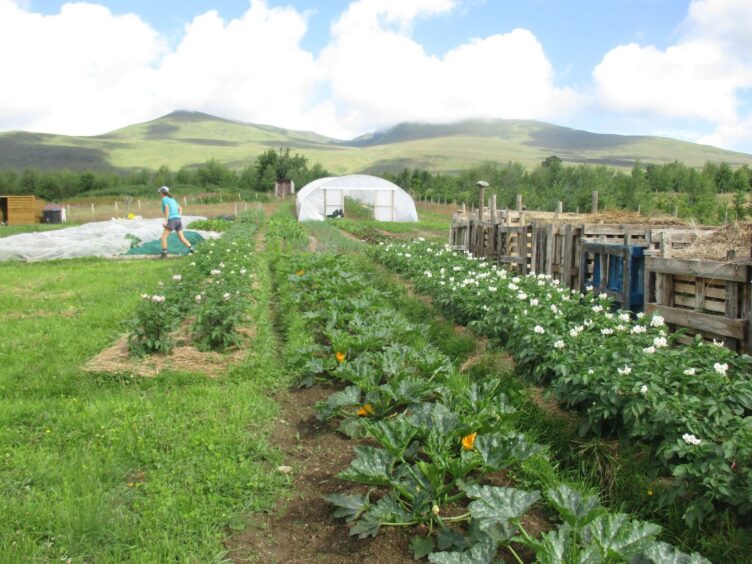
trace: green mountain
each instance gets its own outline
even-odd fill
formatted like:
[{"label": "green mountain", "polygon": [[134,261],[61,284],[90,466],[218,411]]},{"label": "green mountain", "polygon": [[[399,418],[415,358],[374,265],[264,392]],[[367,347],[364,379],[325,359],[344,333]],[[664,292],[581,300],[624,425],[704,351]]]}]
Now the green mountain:
[{"label": "green mountain", "polygon": [[516,161],[528,166],[534,166],[549,156],[556,155],[568,164],[586,163],[630,168],[634,162],[663,163],[678,160],[688,165],[700,167],[708,161],[724,161],[736,166],[744,164],[752,165],[752,155],[662,137],[598,134],[530,120],[470,120],[452,124],[402,123],[386,130],[343,141],[313,133],[229,120],[197,112],[177,111],[152,121],[133,125],[100,136],[80,137],[22,132],[0,133],[0,168],[23,169],[95,169],[102,170],[156,168],[165,164],[173,170],[203,163],[211,159],[239,169],[267,149],[288,147],[336,173],[377,172],[413,167],[443,172],[453,172],[489,161],[501,163]]}]

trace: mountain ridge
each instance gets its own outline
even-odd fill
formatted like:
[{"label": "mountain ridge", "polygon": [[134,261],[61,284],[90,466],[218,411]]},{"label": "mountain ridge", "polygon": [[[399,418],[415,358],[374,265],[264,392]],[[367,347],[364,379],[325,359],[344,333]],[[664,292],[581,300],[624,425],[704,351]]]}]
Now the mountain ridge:
[{"label": "mountain ridge", "polygon": [[450,173],[488,162],[502,163],[518,162],[531,168],[553,154],[568,164],[595,164],[625,168],[637,162],[660,164],[677,160],[690,166],[701,167],[708,161],[727,162],[733,166],[752,165],[752,155],[663,137],[590,132],[532,120],[472,119],[446,124],[405,122],[348,140],[335,139],[312,131],[298,131],[267,124],[254,124],[187,110],[178,110],[152,120],[134,124],[95,136],[69,136],[19,131],[0,133],[0,169],[22,170],[26,168],[120,170],[155,169],[165,165],[173,170],[199,165],[212,158],[228,166],[239,168],[251,163],[262,151],[288,147],[336,174],[363,172],[375,173],[405,168],[422,168],[436,172]]}]

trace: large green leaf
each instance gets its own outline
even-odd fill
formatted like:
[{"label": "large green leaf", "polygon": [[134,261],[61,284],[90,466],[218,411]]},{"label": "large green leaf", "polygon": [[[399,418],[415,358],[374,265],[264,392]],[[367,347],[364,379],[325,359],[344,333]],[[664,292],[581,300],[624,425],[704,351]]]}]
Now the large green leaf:
[{"label": "large green leaf", "polygon": [[601,515],[597,517],[581,531],[583,540],[590,550],[595,549],[603,558],[614,559],[619,558],[628,560],[638,555],[649,548],[654,542],[661,529],[658,525],[652,523],[630,520],[628,515],[619,513]]},{"label": "large green leaf", "polygon": [[458,426],[459,420],[458,416],[442,404],[430,403],[422,403],[411,408],[409,418],[412,424],[420,428],[424,428],[442,435],[446,436],[453,432]]},{"label": "large green leaf", "polygon": [[350,535],[362,538],[369,536],[375,537],[381,526],[385,524],[396,525],[405,524],[410,521],[410,517],[404,510],[392,494],[388,494],[383,497],[375,504],[371,505],[360,517],[350,530]]},{"label": "large green leaf", "polygon": [[351,439],[358,439],[366,436],[365,424],[362,418],[356,416],[344,417],[338,426],[337,430]]},{"label": "large green leaf", "polygon": [[370,485],[389,485],[391,480],[391,472],[395,459],[386,450],[367,446],[358,446],[354,447],[357,456],[351,463],[349,468],[339,474],[339,478],[347,480]]},{"label": "large green leaf", "polygon": [[379,381],[381,377],[381,373],[373,364],[373,358],[371,353],[365,353],[352,360],[340,365],[335,375],[341,379],[352,382],[365,390],[373,390],[379,385]]},{"label": "large green leaf", "polygon": [[579,528],[594,518],[603,511],[597,496],[591,495],[584,495],[580,492],[571,488],[565,484],[561,484],[557,488],[551,489],[546,492],[548,499],[558,512],[564,521],[568,523],[574,527]]},{"label": "large green leaf", "polygon": [[413,553],[413,557],[418,560],[432,553],[434,549],[434,542],[433,538],[429,537],[414,536],[411,540],[410,545]]},{"label": "large green leaf", "polygon": [[442,552],[434,553],[429,556],[429,560],[436,564],[490,564],[493,560],[497,552],[496,544],[488,537],[482,539],[468,551],[464,552]]},{"label": "large green leaf", "polygon": [[573,562],[572,553],[576,548],[573,537],[573,529],[570,525],[565,523],[560,528],[543,534],[534,544],[536,555],[536,562],[543,564],[560,564],[563,562]]},{"label": "large green leaf", "polygon": [[660,541],[654,543],[643,552],[643,556],[655,564],[710,564],[710,561],[695,553],[689,555],[678,550],[669,544]]},{"label": "large green leaf", "polygon": [[358,518],[362,513],[368,509],[370,505],[368,495],[354,495],[333,494],[325,496],[325,500],[338,507],[333,514],[339,518],[345,518],[348,523]]},{"label": "large green leaf", "polygon": [[463,487],[469,498],[475,498],[468,507],[473,519],[478,521],[480,529],[493,537],[496,541],[501,542],[508,540],[515,534],[516,528],[514,521],[519,520],[522,516],[540,497],[539,491],[526,491],[509,488],[490,486],[471,485]]},{"label": "large green leaf", "polygon": [[428,381],[418,379],[412,376],[404,376],[404,377],[393,379],[379,388],[392,399],[396,403],[402,405],[420,402],[430,398],[434,395],[434,386]]},{"label": "large green leaf", "polygon": [[419,430],[403,415],[400,415],[391,419],[366,424],[366,429],[368,434],[379,442],[390,454],[396,458],[401,458],[407,448]]},{"label": "large green leaf", "polygon": [[455,478],[463,478],[482,463],[472,452],[463,450],[459,458],[452,458],[446,461],[446,470]]},{"label": "large green leaf", "polygon": [[343,407],[360,405],[361,399],[361,389],[356,386],[349,386],[343,390],[330,395],[328,399],[318,408],[319,412],[317,416],[320,420],[328,419],[338,414],[339,410]]},{"label": "large green leaf", "polygon": [[524,435],[519,433],[508,433],[506,434],[494,433],[487,435],[478,435],[475,441],[474,446],[480,454],[484,464],[488,468],[492,470],[501,470],[515,463],[526,459],[540,450],[539,445],[530,445],[526,440]]},{"label": "large green leaf", "polygon": [[460,549],[465,549],[468,545],[467,538],[458,532],[448,527],[443,527],[437,534],[437,545],[440,550],[446,550],[451,548]]}]

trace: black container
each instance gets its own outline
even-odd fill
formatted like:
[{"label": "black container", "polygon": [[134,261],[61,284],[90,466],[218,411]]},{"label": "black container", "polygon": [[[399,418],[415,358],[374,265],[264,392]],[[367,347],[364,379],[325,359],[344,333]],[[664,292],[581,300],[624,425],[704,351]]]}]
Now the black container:
[{"label": "black container", "polygon": [[53,210],[43,210],[43,222],[45,223],[58,224],[62,223],[62,209],[55,209]]}]

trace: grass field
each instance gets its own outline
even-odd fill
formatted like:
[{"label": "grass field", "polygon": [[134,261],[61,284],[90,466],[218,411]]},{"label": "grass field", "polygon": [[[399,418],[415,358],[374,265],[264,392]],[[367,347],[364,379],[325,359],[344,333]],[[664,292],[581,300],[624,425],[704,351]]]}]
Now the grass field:
[{"label": "grass field", "polygon": [[260,330],[246,359],[221,380],[210,380],[200,373],[164,374],[155,380],[93,375],[82,372],[83,363],[107,346],[123,331],[122,322],[131,316],[141,292],[152,292],[170,274],[173,264],[158,261],[116,262],[97,260],[72,260],[52,263],[0,264],[0,307],[4,317],[0,329],[0,394],[0,562],[40,561],[157,562],[170,560],[202,562],[219,561],[224,551],[222,540],[232,529],[243,528],[246,513],[271,508],[281,497],[287,478],[273,472],[281,457],[268,441],[270,421],[276,408],[268,393],[282,382],[265,306],[268,296],[261,295],[252,315]]}]

